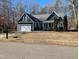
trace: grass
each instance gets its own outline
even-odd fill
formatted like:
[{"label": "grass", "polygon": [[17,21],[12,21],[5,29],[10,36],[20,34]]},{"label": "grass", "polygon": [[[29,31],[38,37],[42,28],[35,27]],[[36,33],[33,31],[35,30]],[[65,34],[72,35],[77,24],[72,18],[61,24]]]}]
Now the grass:
[{"label": "grass", "polygon": [[[8,38],[10,39],[6,40],[4,37],[2,41],[6,41],[17,42],[29,43],[33,43],[36,44],[34,43],[39,44],[46,44],[59,45],[73,46],[77,46],[77,40],[78,42],[77,38],[78,40],[78,36],[77,32],[55,32],[52,31],[48,32],[38,32],[26,33],[22,34],[19,36],[12,36]],[[16,39],[16,37],[17,37],[17,38]],[[1,39],[0,38],[0,40],[1,40]]]}]

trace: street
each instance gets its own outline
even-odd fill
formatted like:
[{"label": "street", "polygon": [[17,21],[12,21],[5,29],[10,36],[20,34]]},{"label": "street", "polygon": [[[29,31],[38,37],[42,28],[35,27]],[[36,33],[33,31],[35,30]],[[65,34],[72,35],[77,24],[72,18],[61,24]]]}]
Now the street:
[{"label": "street", "polygon": [[77,52],[77,47],[72,47],[64,46],[50,45],[36,44],[27,44],[19,43],[5,42],[0,42],[0,59],[77,59],[77,54],[78,50]]}]

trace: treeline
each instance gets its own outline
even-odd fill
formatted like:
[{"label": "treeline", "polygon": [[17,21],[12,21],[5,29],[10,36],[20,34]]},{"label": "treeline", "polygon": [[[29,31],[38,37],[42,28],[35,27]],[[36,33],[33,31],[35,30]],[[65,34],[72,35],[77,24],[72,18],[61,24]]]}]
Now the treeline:
[{"label": "treeline", "polygon": [[0,0],[0,31],[5,31],[6,27],[9,27],[7,28],[14,30],[12,29],[16,29],[16,26],[17,22],[21,16],[22,16],[24,12],[27,12],[31,14],[45,14],[52,13],[52,11],[57,11],[55,12],[60,13],[61,17],[64,13],[64,15],[68,15],[70,17],[68,18],[72,20],[68,20],[71,22],[69,23],[71,28],[72,25],[73,27],[77,25],[75,24],[79,24],[76,22],[78,21],[77,16],[78,18],[77,14],[78,16],[78,0],[64,0],[66,1],[62,0],[55,0],[54,4],[52,0],[50,4],[47,3],[44,7],[42,7],[38,4],[40,3],[38,3],[34,0],[24,0],[26,1],[20,0]]}]

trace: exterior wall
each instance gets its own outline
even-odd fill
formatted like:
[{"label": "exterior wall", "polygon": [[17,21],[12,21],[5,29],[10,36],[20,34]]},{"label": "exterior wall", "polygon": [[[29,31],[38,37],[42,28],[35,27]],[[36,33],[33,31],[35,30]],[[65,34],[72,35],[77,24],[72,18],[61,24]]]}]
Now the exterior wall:
[{"label": "exterior wall", "polygon": [[43,26],[43,30],[48,31],[52,31],[53,29],[53,23],[44,23]]},{"label": "exterior wall", "polygon": [[43,30],[43,25],[42,24],[44,23],[34,23],[34,30],[39,31]]},{"label": "exterior wall", "polygon": [[[21,26],[29,26],[30,25],[31,27],[31,31],[29,32],[36,31],[53,31],[54,29],[54,25],[56,24],[52,23],[42,23],[40,24],[39,22],[37,26],[37,23],[31,23],[33,24],[17,24],[17,32],[23,32],[21,30]],[[65,27],[63,26],[63,22],[61,21],[59,22],[58,22],[57,26],[57,30],[59,27],[63,27],[61,28]],[[30,31],[26,31],[24,32],[28,32]],[[62,24],[62,25],[61,26],[61,24]],[[36,30],[36,28],[37,28],[37,29]]]},{"label": "exterior wall", "polygon": [[57,31],[64,31],[64,26],[63,21],[59,21],[57,24]]},{"label": "exterior wall", "polygon": [[31,30],[34,31],[34,23],[32,23],[31,26]]}]

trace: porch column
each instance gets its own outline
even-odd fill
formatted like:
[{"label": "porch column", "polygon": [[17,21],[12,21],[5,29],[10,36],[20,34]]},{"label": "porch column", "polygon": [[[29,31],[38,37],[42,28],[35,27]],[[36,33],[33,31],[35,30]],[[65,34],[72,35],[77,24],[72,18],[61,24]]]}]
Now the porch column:
[{"label": "porch column", "polygon": [[48,24],[48,31],[49,29],[49,22]]},{"label": "porch column", "polygon": [[34,31],[34,22],[32,25],[32,31]]},{"label": "porch column", "polygon": [[54,23],[51,23],[51,28],[53,28],[52,24]]},{"label": "porch column", "polygon": [[43,32],[44,30],[44,22],[43,24]]}]

